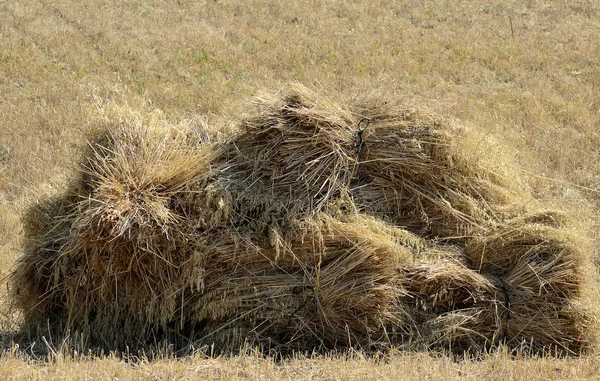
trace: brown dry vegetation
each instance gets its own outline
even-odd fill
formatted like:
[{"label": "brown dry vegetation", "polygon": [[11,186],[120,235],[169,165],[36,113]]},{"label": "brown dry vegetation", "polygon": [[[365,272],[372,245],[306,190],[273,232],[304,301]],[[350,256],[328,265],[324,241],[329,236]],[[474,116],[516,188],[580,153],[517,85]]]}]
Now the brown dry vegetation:
[{"label": "brown dry vegetation", "polygon": [[[596,239],[600,181],[600,67],[597,60],[600,44],[600,8],[595,1],[547,2],[464,1],[404,2],[296,1],[205,1],[146,1],[106,1],[0,2],[0,253],[2,257],[0,276],[5,276],[20,253],[22,234],[19,215],[35,200],[61,192],[88,135],[104,124],[108,115],[138,113],[149,120],[166,118],[174,123],[202,123],[198,117],[206,117],[214,135],[229,128],[230,121],[245,111],[245,102],[260,88],[277,88],[289,80],[298,80],[334,97],[355,97],[374,92],[430,109],[445,118],[455,119],[506,145],[523,168],[521,175],[530,184],[537,197],[568,209]],[[5,338],[0,370],[11,377],[24,378],[189,378],[206,376],[229,379],[264,378],[344,379],[383,378],[421,378],[428,373],[433,378],[587,378],[597,375],[596,353],[581,359],[511,360],[507,355],[493,355],[483,361],[452,362],[449,358],[418,354],[393,354],[386,362],[347,357],[294,360],[278,364],[251,356],[211,359],[196,357],[147,361],[131,366],[112,358],[74,358],[51,354],[48,364],[30,357],[22,349],[13,354]],[[14,329],[16,323],[4,307],[0,312],[3,331]]]}]

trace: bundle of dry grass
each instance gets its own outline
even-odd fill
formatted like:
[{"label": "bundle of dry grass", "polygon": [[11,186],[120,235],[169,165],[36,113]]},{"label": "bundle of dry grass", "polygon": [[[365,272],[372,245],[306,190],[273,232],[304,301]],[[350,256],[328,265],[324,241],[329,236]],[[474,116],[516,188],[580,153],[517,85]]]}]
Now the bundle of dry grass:
[{"label": "bundle of dry grass", "polygon": [[585,244],[565,226],[565,217],[559,214],[543,211],[538,213],[531,213],[508,220],[486,235],[474,237],[466,244],[467,260],[471,266],[500,280],[506,312],[504,318],[502,338],[509,343],[520,341],[529,337],[535,337],[535,346],[555,346],[576,353],[592,344],[596,335],[592,333],[591,323],[593,319],[585,308],[577,305],[589,288],[594,287],[589,283],[592,277],[587,268],[591,259],[585,255]]},{"label": "bundle of dry grass", "polygon": [[32,206],[23,218],[25,244],[24,249],[24,255],[20,258],[11,275],[11,292],[14,306],[24,311],[26,327],[31,329],[50,318],[55,319],[62,312],[62,293],[64,289],[60,283],[54,281],[55,277],[53,269],[60,257],[62,249],[67,242],[71,221],[65,217],[73,213],[73,207],[78,200],[75,194],[67,194],[62,197],[42,201]]},{"label": "bundle of dry grass", "polygon": [[275,198],[279,195],[285,194],[298,205],[293,205],[306,211],[319,212],[329,199],[343,197],[351,180],[355,163],[353,151],[354,118],[351,113],[325,97],[319,96],[305,87],[297,86],[294,90],[280,96],[265,96],[256,100],[261,111],[257,116],[246,119],[240,125],[241,133],[235,137],[228,155],[228,164],[233,166],[232,172],[245,175],[241,183],[251,185],[257,182],[264,182],[269,191],[268,195]]},{"label": "bundle of dry grass", "polygon": [[407,228],[423,236],[443,238],[452,238],[471,234],[497,216],[506,206],[513,203],[519,196],[508,187],[513,177],[498,172],[496,168],[490,168],[480,163],[480,153],[470,151],[473,145],[472,140],[478,138],[476,134],[418,111],[406,107],[390,106],[379,100],[356,110],[370,122],[367,129],[360,134],[361,160],[356,183],[353,187],[353,194],[359,209]]},{"label": "bundle of dry grass", "polygon": [[[222,239],[211,237],[203,260],[205,290],[209,290],[196,301],[194,317],[200,321],[223,321],[223,328],[238,325],[241,319],[252,329],[245,338],[259,343],[270,342],[272,346],[285,345],[288,349],[327,348],[338,346],[359,345],[363,347],[389,345],[392,332],[406,324],[407,315],[398,299],[405,294],[397,275],[400,268],[412,262],[414,254],[422,243],[417,237],[365,216],[358,216],[349,221],[343,222],[325,215],[319,215],[314,219],[293,221],[294,238],[271,240],[255,236],[245,237],[223,232]],[[209,334],[212,340],[223,341],[218,330]]]},{"label": "bundle of dry grass", "polygon": [[413,318],[410,336],[410,345],[419,348],[441,347],[458,351],[463,350],[481,350],[499,342],[498,335],[504,310],[504,305],[499,294],[499,285],[494,284],[494,279],[471,270],[461,263],[462,255],[456,253],[456,248],[445,248],[433,259],[405,267],[402,272],[402,281],[407,293],[402,302],[410,309],[410,314]]},{"label": "bundle of dry grass", "polygon": [[595,318],[589,309],[581,304],[585,293],[589,293],[593,286],[590,281],[593,276],[586,267],[590,262],[578,246],[581,242],[566,229],[564,216],[555,213],[539,212],[511,219],[499,224],[493,232],[471,238],[463,249],[450,251],[440,259],[405,268],[403,280],[408,296],[404,303],[415,308],[411,313],[417,320],[414,330],[415,344],[428,347],[441,345],[460,350],[479,350],[503,343],[511,347],[525,346],[532,350],[539,351],[550,348],[566,354],[578,353],[595,345]]},{"label": "bundle of dry grass", "polygon": [[[472,149],[483,141],[471,132],[409,109],[379,101],[364,102],[347,109],[297,84],[280,95],[258,99],[257,113],[241,121],[239,133],[221,143],[199,144],[180,134],[164,134],[135,123],[111,128],[111,133],[93,143],[76,186],[50,208],[32,209],[26,250],[11,279],[14,298],[32,326],[51,318],[61,329],[83,330],[102,344],[144,343],[162,333],[188,336],[198,344],[214,343],[232,349],[246,341],[280,350],[307,350],[354,346],[378,348],[396,344],[414,348],[437,347],[478,351],[501,343],[518,347],[525,341],[533,350],[553,346],[566,353],[577,353],[594,345],[594,318],[580,305],[587,288],[585,268],[590,262],[575,236],[567,233],[566,218],[553,211],[525,213],[517,201],[523,197],[508,174],[497,169],[483,151]],[[124,324],[127,330],[116,332],[113,327]]]},{"label": "bundle of dry grass", "polygon": [[[26,250],[12,276],[12,285],[16,306],[24,310],[28,326],[44,325],[46,318],[59,325],[59,329],[91,331],[105,342],[118,342],[125,338],[144,337],[171,321],[183,286],[194,280],[194,267],[184,265],[193,261],[193,233],[184,222],[187,211],[177,204],[177,199],[189,192],[189,182],[207,176],[213,151],[191,149],[181,141],[182,137],[152,129],[133,119],[114,126],[107,133],[92,142],[82,168],[81,177],[75,181],[64,196],[29,212]],[[124,327],[117,332],[114,327]]]}]

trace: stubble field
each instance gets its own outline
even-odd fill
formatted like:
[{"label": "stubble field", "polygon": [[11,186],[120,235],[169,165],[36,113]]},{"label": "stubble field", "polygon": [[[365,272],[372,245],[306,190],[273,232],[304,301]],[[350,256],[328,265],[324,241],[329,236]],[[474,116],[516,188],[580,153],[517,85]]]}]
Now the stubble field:
[{"label": "stubble field", "polygon": [[[205,118],[212,130],[227,132],[258,90],[279,88],[291,81],[299,81],[328,96],[342,98],[375,92],[429,109],[437,115],[477,129],[497,139],[513,153],[536,197],[568,210],[596,240],[600,197],[600,8],[595,1],[546,2],[496,1],[250,1],[0,1],[0,270],[3,280],[22,251],[21,215],[29,204],[62,191],[90,134],[104,125],[107,110],[125,109],[149,120],[160,117],[179,124]],[[456,360],[437,353],[388,353],[377,359],[357,353],[289,359],[278,362],[249,352],[232,358],[208,358],[202,354],[176,359],[166,354],[136,354],[136,361],[125,361],[121,355],[84,356],[67,347],[36,341],[49,355],[39,357],[36,350],[12,341],[12,334],[18,327],[20,317],[9,310],[4,296],[0,310],[1,378],[46,379],[383,379],[556,379],[590,379],[598,376],[598,353],[569,359],[512,357],[501,351],[479,359]]]}]

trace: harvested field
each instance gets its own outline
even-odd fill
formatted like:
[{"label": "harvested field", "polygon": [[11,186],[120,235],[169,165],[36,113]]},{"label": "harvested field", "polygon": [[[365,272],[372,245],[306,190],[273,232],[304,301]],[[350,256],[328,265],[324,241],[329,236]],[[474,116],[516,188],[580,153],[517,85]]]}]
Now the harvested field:
[{"label": "harvested field", "polygon": [[[600,190],[600,60],[600,9],[594,0],[560,2],[472,1],[251,1],[24,1],[0,1],[0,280],[0,374],[7,379],[273,379],[376,380],[387,379],[502,380],[593,379],[599,373],[594,319],[600,314],[597,279]],[[313,286],[321,250],[347,264],[349,249],[369,250],[348,277],[340,275],[316,296],[374,294],[352,286],[363,266],[381,263],[399,265],[397,284],[384,290],[402,289],[400,313],[382,338],[379,326],[366,330],[356,322],[362,315],[351,305],[335,304],[319,312]],[[181,172],[196,178],[185,187],[149,188],[122,175],[99,191],[100,177],[84,189],[82,168],[95,156],[90,144],[103,156],[110,156],[110,135],[121,136],[119,125],[150,136],[146,155],[156,174],[130,169],[140,178],[167,181],[156,170],[203,145],[211,146],[210,171]],[[321,127],[260,129],[265,117],[279,125],[289,92],[282,86],[297,79],[313,91],[300,91],[304,114],[318,110]],[[238,170],[225,166],[238,152],[230,144],[246,131],[268,137],[270,153],[259,139],[238,149],[285,162],[285,166],[238,158]],[[352,311],[340,321],[353,327],[351,342],[334,324],[323,345],[309,333],[321,325],[323,316],[340,316],[340,311]],[[147,245],[166,246],[161,255],[173,262],[188,259],[193,248],[213,245],[178,269],[146,251]],[[191,233],[212,231],[198,241],[173,243],[183,221],[196,221]],[[104,245],[120,255],[74,251],[87,233],[99,251]],[[205,317],[222,310],[227,316],[205,324],[190,324],[192,311]],[[326,353],[282,357],[278,354],[304,345]],[[299,186],[271,197],[271,178]],[[205,277],[201,270],[218,254],[228,258]],[[19,262],[23,296],[14,296],[15,264]],[[131,308],[128,329],[120,329],[126,315],[110,316],[110,311]],[[341,249],[306,245],[322,236]],[[196,282],[184,290],[176,276],[195,276]],[[401,257],[375,261],[383,250],[396,251]],[[133,254],[129,233],[146,243]],[[218,292],[233,294],[232,287],[240,290],[227,306]],[[539,334],[536,344],[517,342],[532,332]],[[202,303],[197,299],[203,288],[217,290]],[[92,235],[113,225],[115,229],[97,241]],[[148,191],[149,205],[140,202],[138,187]],[[301,199],[308,183],[318,197]],[[269,298],[252,300],[255,285]],[[351,234],[377,231],[361,242]],[[312,177],[296,162],[308,159]],[[253,317],[238,311],[250,305],[256,307]],[[132,257],[142,259],[126,278]],[[394,234],[400,235],[392,249],[384,249]],[[308,264],[306,278],[294,256]],[[390,162],[367,162],[366,153]],[[243,239],[226,232],[235,224]],[[272,282],[302,287],[272,288]],[[274,173],[253,173],[254,165]],[[321,157],[328,149],[337,152],[327,159]],[[158,148],[167,144],[170,158]],[[462,355],[449,357],[446,347]],[[148,298],[148,303],[121,298]],[[309,152],[302,139],[315,144]],[[411,176],[392,177],[397,170]],[[344,190],[350,170],[350,191]],[[450,184],[437,189],[443,177]]]}]

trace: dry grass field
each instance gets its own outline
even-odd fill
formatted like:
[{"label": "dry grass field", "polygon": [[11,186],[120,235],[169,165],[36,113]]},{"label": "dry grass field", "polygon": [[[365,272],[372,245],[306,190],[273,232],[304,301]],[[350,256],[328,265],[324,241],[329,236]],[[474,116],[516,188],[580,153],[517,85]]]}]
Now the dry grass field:
[{"label": "dry grass field", "polygon": [[[600,193],[600,7],[595,0],[553,1],[253,1],[114,1],[7,1],[0,2],[0,278],[5,279],[22,250],[21,214],[34,201],[60,192],[71,174],[89,135],[103,125],[107,113],[137,113],[147,120],[165,119],[175,123],[196,123],[204,117],[216,136],[227,131],[246,108],[254,93],[263,89],[277,89],[294,79],[320,92],[343,99],[373,92],[406,101],[489,135],[508,148],[522,168],[519,174],[529,184],[536,197],[567,210],[594,239],[598,240]],[[424,379],[590,379],[598,377],[599,353],[568,359],[512,357],[502,351],[482,358],[457,360],[435,353],[390,353],[378,359],[357,354],[288,359],[278,362],[250,353],[230,358],[194,356],[175,358],[165,354],[142,354],[131,363],[118,356],[82,356],[71,349],[36,341],[49,355],[39,358],[31,348],[11,342],[11,334],[19,324],[18,317],[10,312],[3,296],[0,308],[0,379]]]}]

